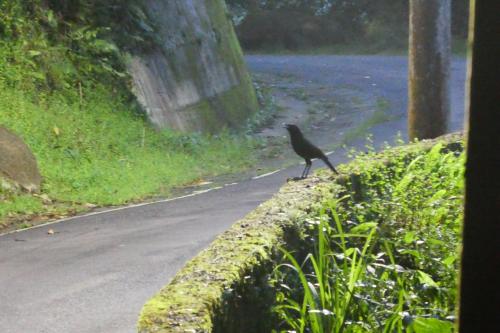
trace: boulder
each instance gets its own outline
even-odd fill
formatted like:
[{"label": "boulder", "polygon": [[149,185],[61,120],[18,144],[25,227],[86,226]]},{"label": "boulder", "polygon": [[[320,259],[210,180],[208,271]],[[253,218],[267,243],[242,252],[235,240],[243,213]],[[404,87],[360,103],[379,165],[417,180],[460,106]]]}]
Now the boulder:
[{"label": "boulder", "polygon": [[28,146],[24,143],[22,139],[4,127],[0,126],[0,178],[3,177],[15,183],[24,189],[30,192],[37,192],[40,190],[41,180],[41,176],[38,168],[36,159]]}]

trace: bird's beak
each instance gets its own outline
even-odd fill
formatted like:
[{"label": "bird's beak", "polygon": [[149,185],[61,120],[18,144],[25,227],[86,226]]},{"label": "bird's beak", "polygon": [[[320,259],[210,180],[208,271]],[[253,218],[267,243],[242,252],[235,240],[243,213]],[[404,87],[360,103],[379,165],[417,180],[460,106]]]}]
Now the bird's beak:
[{"label": "bird's beak", "polygon": [[282,125],[283,128],[287,129],[288,128],[288,124],[284,123]]}]

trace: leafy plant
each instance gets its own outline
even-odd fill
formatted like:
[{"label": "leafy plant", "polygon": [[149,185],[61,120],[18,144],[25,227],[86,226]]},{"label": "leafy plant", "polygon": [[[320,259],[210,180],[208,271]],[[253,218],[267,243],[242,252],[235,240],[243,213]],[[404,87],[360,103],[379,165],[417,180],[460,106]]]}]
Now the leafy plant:
[{"label": "leafy plant", "polygon": [[[305,221],[310,225],[306,237],[312,245],[304,260],[300,260],[300,252],[295,255],[284,249],[284,262],[277,266],[274,281],[277,291],[275,311],[281,319],[280,331],[319,332],[452,332],[456,300],[457,254],[462,216],[464,155],[445,151],[443,146],[438,144],[428,153],[406,161],[396,156],[391,165],[363,171],[361,179],[362,201],[358,192],[338,200],[328,201],[318,213]],[[372,153],[359,159],[372,158]]]},{"label": "leafy plant", "polygon": [[253,84],[258,102],[259,106],[259,110],[255,113],[247,120],[245,128],[247,134],[251,134],[257,132],[258,130],[270,125],[280,110],[280,107],[276,103],[273,96],[271,95],[270,88],[266,86],[261,82],[254,77]]}]

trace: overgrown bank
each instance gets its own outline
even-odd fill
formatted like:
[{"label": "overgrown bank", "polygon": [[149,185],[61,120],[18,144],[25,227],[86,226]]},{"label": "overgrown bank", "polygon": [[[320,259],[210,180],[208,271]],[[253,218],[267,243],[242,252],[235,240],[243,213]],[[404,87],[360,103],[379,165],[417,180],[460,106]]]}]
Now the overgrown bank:
[{"label": "overgrown bank", "polygon": [[[463,161],[461,137],[449,136],[435,141],[427,141],[385,151],[379,155],[371,153],[338,168],[342,175],[334,179],[330,173],[319,173],[307,180],[288,184],[276,195],[215,240],[212,245],[187,264],[166,287],[145,305],[139,320],[139,332],[268,332],[272,330],[305,332],[319,327],[318,332],[327,327],[356,332],[400,331],[411,324],[414,333],[431,326],[450,328],[454,308],[458,235],[461,220]],[[316,237],[314,232],[318,224],[328,234]],[[284,261],[282,248],[296,256],[295,264],[290,254]],[[334,211],[331,202],[337,203]],[[324,225],[329,220],[333,225]]]},{"label": "overgrown bank", "polygon": [[290,330],[304,332],[453,332],[457,300],[457,277],[463,215],[464,153],[457,149],[438,144],[427,153],[414,157],[394,158],[386,168],[365,168],[366,158],[359,159],[360,177],[353,178],[350,187],[351,193],[343,197],[327,199],[321,208],[302,222],[307,226],[303,237],[310,243],[302,254],[287,251],[275,271],[275,279],[272,283],[277,288],[275,312],[279,318],[276,322],[280,331]]},{"label": "overgrown bank", "polygon": [[[33,216],[41,220],[99,205],[114,205],[142,199],[154,195],[166,195],[172,187],[197,181],[206,176],[240,170],[252,164],[254,142],[243,136],[237,136],[226,132],[216,136],[157,131],[148,124],[129,91],[129,79],[124,69],[127,48],[154,42],[148,22],[137,1],[74,1],[62,4],[58,1],[15,1],[0,2],[0,124],[10,129],[22,137],[36,155],[43,178],[42,191],[39,195],[32,195],[0,187],[0,229]],[[121,14],[109,19],[109,8]]]}]

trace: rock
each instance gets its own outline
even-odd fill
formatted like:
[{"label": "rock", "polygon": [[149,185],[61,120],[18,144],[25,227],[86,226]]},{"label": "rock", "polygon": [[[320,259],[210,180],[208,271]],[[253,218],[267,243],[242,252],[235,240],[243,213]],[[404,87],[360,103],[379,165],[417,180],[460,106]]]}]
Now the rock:
[{"label": "rock", "polygon": [[34,156],[28,146],[16,135],[0,125],[0,177],[4,177],[14,182],[24,189],[30,192],[37,192],[40,190],[41,180],[41,176]]}]

